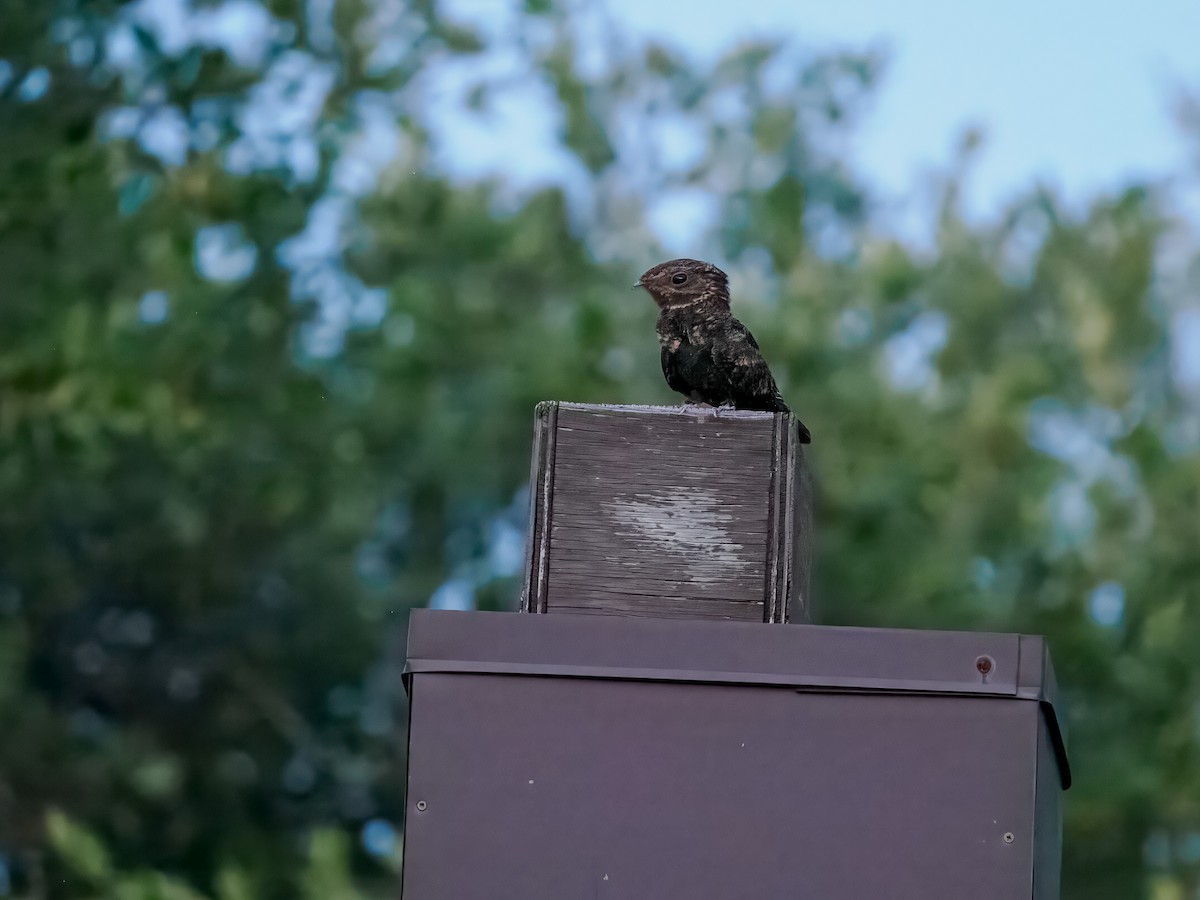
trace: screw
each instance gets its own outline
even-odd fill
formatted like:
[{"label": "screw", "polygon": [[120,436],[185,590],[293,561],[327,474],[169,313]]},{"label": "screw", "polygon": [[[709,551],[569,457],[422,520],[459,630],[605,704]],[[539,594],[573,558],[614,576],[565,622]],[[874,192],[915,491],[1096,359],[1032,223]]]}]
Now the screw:
[{"label": "screw", "polygon": [[1005,843],[1010,844],[1014,842],[1015,838],[1014,834],[1011,832],[1006,832],[1003,838]]},{"label": "screw", "polygon": [[988,675],[994,671],[995,665],[994,660],[989,656],[983,655],[978,657],[975,663],[976,668],[983,678],[985,682]]},{"label": "screw", "polygon": [[421,800],[416,803],[416,809],[421,812],[424,812],[427,808],[427,804],[425,800]]}]

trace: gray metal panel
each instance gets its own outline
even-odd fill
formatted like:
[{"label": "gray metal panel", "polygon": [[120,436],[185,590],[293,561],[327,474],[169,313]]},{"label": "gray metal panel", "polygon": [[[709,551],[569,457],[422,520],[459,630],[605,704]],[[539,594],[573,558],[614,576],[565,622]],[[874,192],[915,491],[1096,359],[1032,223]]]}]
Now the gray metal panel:
[{"label": "gray metal panel", "polygon": [[[404,897],[408,900],[735,900],[862,900],[867,897],[894,900],[1027,900],[1030,896],[1036,702],[990,697],[816,693],[785,688],[417,672],[412,683],[410,773],[405,841]],[[790,630],[757,628],[760,635]]]},{"label": "gray metal panel", "polygon": [[[414,610],[410,617],[408,672],[467,672],[787,685],[834,689],[951,693],[1017,696],[1020,640],[1019,635],[809,626],[775,629],[748,623],[721,623],[609,617],[527,616],[508,613]],[[985,680],[976,667],[981,656],[992,660],[992,669]]]},{"label": "gray metal panel", "polygon": [[1062,798],[1060,790],[1060,763],[1052,724],[1044,718],[1037,731],[1037,754],[1033,900],[1058,900],[1060,893],[1062,834]]},{"label": "gray metal panel", "polygon": [[1039,636],[1021,635],[1020,640],[1020,654],[1017,690],[1019,697],[1041,700],[1049,731],[1049,736],[1061,776],[1062,786],[1065,790],[1071,786],[1072,779],[1067,750],[1067,735],[1062,723],[1064,718],[1059,711],[1058,687],[1049,651],[1044,639]]}]

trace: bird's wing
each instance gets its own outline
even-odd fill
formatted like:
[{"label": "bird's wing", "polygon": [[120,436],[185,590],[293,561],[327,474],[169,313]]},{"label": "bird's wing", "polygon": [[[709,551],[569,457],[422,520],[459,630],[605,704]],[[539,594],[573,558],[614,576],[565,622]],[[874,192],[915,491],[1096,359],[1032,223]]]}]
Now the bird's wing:
[{"label": "bird's wing", "polygon": [[660,353],[660,360],[663,373],[669,388],[685,396],[690,396],[692,388],[683,377],[679,370],[677,355],[666,346],[662,346]]},{"label": "bird's wing", "polygon": [[725,370],[729,375],[734,403],[739,408],[786,412],[790,411],[780,394],[774,379],[752,334],[739,320],[733,319],[728,332],[729,338],[720,351],[727,356]]}]

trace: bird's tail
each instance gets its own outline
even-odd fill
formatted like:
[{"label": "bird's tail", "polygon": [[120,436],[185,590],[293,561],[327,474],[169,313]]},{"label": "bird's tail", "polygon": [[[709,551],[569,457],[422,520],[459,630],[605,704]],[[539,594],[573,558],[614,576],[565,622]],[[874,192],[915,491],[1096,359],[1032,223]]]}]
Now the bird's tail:
[{"label": "bird's tail", "polygon": [[[771,398],[770,411],[779,413],[792,414],[791,410],[778,392]],[[808,428],[797,418],[793,414],[798,428],[798,438],[801,443],[811,443],[811,434]]]}]

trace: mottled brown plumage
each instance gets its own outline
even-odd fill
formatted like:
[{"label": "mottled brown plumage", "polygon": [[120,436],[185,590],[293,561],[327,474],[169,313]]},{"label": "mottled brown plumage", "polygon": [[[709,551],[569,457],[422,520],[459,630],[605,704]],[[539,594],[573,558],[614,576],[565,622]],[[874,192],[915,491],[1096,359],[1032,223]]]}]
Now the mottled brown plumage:
[{"label": "mottled brown plumage", "polygon": [[[660,309],[657,325],[662,369],[669,387],[696,403],[753,410],[789,412],[753,335],[731,312],[727,275],[714,265],[691,259],[675,259],[652,267],[643,274],[636,285],[647,290]],[[801,441],[810,441],[808,430],[800,423]]]}]

